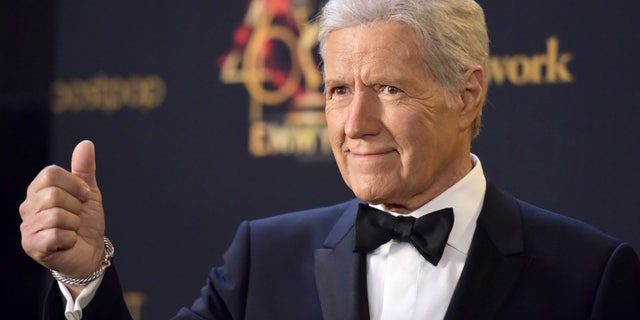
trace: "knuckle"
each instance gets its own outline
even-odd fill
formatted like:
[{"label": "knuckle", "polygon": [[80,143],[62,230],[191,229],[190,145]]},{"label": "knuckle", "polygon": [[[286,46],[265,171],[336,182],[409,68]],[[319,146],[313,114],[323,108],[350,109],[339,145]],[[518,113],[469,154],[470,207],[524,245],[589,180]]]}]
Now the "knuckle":
[{"label": "knuckle", "polygon": [[54,172],[57,171],[57,166],[53,165],[50,165],[42,170],[39,176],[39,180],[46,185],[47,185],[53,181]]},{"label": "knuckle", "polygon": [[60,249],[60,245],[59,244],[61,240],[61,235],[62,231],[58,229],[53,228],[42,232],[42,241],[43,245],[42,246],[43,252],[51,253],[56,251]]},{"label": "knuckle", "polygon": [[47,208],[54,207],[58,205],[63,195],[61,190],[55,187],[49,187],[42,190],[41,189],[40,195],[43,206],[43,208],[41,209]]},{"label": "knuckle", "polygon": [[54,242],[52,243],[54,251],[62,250],[66,250],[71,248],[76,245],[77,240],[77,235],[76,231],[59,229],[54,229]]},{"label": "knuckle", "polygon": [[65,171],[64,169],[56,165],[49,165],[40,172],[38,179],[43,186],[48,186],[55,185],[57,181],[60,177]]},{"label": "knuckle", "polygon": [[76,215],[69,212],[64,209],[60,208],[53,208],[42,212],[43,218],[43,225],[44,225],[50,228],[58,228],[72,230],[77,230],[80,226],[80,218]]},{"label": "knuckle", "polygon": [[30,227],[30,225],[24,221],[20,224],[20,230],[23,242],[24,241],[28,238]]},{"label": "knuckle", "polygon": [[26,254],[35,260],[39,262],[43,261],[46,258],[47,254],[43,247],[38,247],[36,243],[38,242],[31,237],[26,237],[28,238],[23,238],[21,242],[22,247]]},{"label": "knuckle", "polygon": [[61,214],[59,209],[55,208],[41,212],[42,219],[43,223],[43,225],[51,227],[55,227],[57,226],[60,219]]},{"label": "knuckle", "polygon": [[27,188],[27,195],[37,192],[41,188],[49,186],[54,185],[60,175],[63,171],[65,170],[56,165],[50,165],[41,170],[38,174],[29,185]]},{"label": "knuckle", "polygon": [[27,202],[27,200],[25,200],[25,201],[21,203],[18,209],[21,217],[24,220],[26,216],[30,215],[29,214],[29,206]]},{"label": "knuckle", "polygon": [[39,228],[37,221],[34,221],[34,219],[27,219],[22,222],[19,227],[20,229],[21,237],[23,241],[28,241],[34,238],[36,233]]},{"label": "knuckle", "polygon": [[21,245],[26,254],[35,259],[36,258],[34,253],[32,249],[31,243],[33,243],[27,238],[23,237],[21,241]]}]

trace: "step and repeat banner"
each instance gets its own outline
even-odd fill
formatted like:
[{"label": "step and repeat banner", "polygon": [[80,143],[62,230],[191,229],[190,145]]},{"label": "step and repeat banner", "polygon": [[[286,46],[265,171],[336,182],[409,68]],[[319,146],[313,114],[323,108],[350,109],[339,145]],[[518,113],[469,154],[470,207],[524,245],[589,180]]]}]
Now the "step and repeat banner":
[{"label": "step and repeat banner", "polygon": [[[317,25],[311,21],[324,1],[303,0],[187,1],[71,1],[58,2],[51,105],[52,120],[51,161],[68,167],[73,146],[85,138],[96,143],[98,178],[105,202],[107,233],[116,246],[116,261],[130,309],[137,319],[164,319],[174,314],[180,306],[192,304],[211,267],[219,264],[238,224],[243,220],[334,203],[352,198],[351,192],[345,187],[330,153],[323,110],[322,84],[315,44]],[[637,122],[640,117],[637,57],[639,46],[635,3],[613,4],[600,1],[483,0],[491,42],[491,79],[482,132],[472,149],[480,158],[490,179],[520,198],[588,222],[640,248],[640,217],[637,208],[640,155]]]}]

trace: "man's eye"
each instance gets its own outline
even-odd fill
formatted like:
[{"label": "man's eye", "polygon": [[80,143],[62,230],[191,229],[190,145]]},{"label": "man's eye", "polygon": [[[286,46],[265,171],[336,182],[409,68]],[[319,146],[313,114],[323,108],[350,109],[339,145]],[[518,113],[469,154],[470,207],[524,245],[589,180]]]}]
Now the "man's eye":
[{"label": "man's eye", "polygon": [[331,92],[333,96],[334,95],[342,95],[347,93],[347,89],[344,87],[335,87],[337,88],[333,88]]},{"label": "man's eye", "polygon": [[393,86],[385,86],[384,91],[386,93],[395,95],[396,94],[400,93],[402,91],[398,88]]}]

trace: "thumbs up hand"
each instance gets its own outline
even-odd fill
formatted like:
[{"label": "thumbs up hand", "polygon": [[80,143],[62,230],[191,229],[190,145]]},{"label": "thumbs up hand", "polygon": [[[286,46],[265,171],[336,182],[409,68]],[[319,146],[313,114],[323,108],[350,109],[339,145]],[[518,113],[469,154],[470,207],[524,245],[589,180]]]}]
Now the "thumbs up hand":
[{"label": "thumbs up hand", "polygon": [[95,148],[91,141],[81,141],[74,150],[72,157],[71,172],[54,165],[44,168],[28,186],[26,198],[19,208],[22,219],[21,227],[22,247],[30,257],[45,267],[57,271],[65,276],[73,278],[83,278],[96,271],[104,257],[104,238],[105,226],[102,199],[96,180]]}]

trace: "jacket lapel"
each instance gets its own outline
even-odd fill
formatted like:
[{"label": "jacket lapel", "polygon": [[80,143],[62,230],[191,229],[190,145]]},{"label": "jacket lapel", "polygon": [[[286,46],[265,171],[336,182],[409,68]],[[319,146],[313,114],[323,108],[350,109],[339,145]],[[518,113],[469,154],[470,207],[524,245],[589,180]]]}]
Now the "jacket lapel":
[{"label": "jacket lapel", "polygon": [[314,254],[316,283],[324,319],[368,319],[368,303],[366,283],[366,256],[353,252],[354,238],[355,232],[353,227],[357,210],[357,201],[353,201],[330,232],[322,248],[316,250]]},{"label": "jacket lapel", "polygon": [[465,266],[462,273],[445,317],[446,320],[470,319],[495,319],[508,296],[525,267],[530,263],[531,258],[523,252],[523,234],[520,210],[519,206],[514,198],[501,192],[488,182],[484,203],[478,221]]},{"label": "jacket lapel", "polygon": [[[523,228],[521,219],[520,208],[515,198],[503,193],[492,184],[488,182],[484,203],[478,221],[465,266],[445,316],[445,320],[478,319],[495,319],[525,268],[531,262],[531,258],[523,252]],[[353,252],[354,236],[354,227],[358,201],[353,201],[335,225],[321,248],[315,251],[315,274],[317,287],[324,319],[369,319],[366,279],[366,255],[361,255]]]}]

